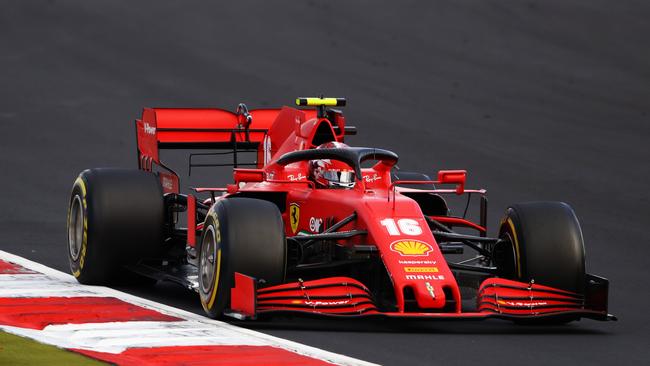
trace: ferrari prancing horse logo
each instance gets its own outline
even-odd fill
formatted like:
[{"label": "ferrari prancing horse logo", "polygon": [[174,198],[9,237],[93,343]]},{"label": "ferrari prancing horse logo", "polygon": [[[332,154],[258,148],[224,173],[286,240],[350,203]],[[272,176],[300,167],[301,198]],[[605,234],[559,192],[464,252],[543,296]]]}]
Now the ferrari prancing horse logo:
[{"label": "ferrari prancing horse logo", "polygon": [[290,206],[289,213],[290,219],[290,223],[293,234],[297,232],[300,216],[300,208],[298,204],[296,203],[291,203]]}]

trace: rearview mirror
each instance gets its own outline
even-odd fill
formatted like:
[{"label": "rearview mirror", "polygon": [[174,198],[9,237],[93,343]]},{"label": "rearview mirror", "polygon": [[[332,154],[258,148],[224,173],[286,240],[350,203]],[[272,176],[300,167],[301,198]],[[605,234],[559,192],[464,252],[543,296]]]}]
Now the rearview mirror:
[{"label": "rearview mirror", "polygon": [[464,188],[466,180],[466,170],[440,170],[438,173],[438,180],[440,184],[456,184],[456,194],[461,194],[464,192]]},{"label": "rearview mirror", "polygon": [[241,181],[246,183],[251,182],[263,182],[265,178],[265,171],[262,169],[240,169],[236,168],[233,173],[234,177],[235,184],[238,185]]}]

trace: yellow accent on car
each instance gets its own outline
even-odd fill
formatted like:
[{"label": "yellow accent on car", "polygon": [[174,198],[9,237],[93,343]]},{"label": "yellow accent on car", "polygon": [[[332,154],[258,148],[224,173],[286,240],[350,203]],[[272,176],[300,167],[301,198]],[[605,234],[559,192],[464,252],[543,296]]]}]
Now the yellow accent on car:
[{"label": "yellow accent on car", "polygon": [[212,308],[216,300],[219,283],[220,274],[221,254],[221,248],[220,244],[221,242],[220,223],[218,217],[214,211],[210,211],[207,215],[212,217],[214,221],[214,225],[215,245],[219,247],[216,253],[216,260],[213,289],[209,300],[207,304],[205,304],[206,310],[208,310]]},{"label": "yellow accent on car", "polygon": [[305,97],[301,97],[296,99],[296,105],[301,106],[346,106],[346,98],[327,98]]},{"label": "yellow accent on car", "polygon": [[408,273],[435,273],[439,272],[439,271],[437,267],[404,267],[404,271]]},{"label": "yellow accent on car", "polygon": [[300,208],[298,204],[296,203],[291,203],[290,206],[289,214],[290,218],[290,224],[292,231],[294,234],[297,232],[300,220]]},{"label": "yellow accent on car", "polygon": [[219,219],[214,214],[215,226],[215,241],[217,245],[220,245],[221,241],[220,224]]},{"label": "yellow accent on car", "polygon": [[425,255],[434,249],[428,244],[417,240],[401,240],[396,242],[391,245],[391,249],[405,256],[420,256]]},{"label": "yellow accent on car", "polygon": [[87,190],[85,186],[85,182],[80,175],[75,181],[74,185],[79,187],[81,191],[82,195],[82,208],[84,211],[83,220],[83,230],[82,245],[79,256],[79,268],[73,272],[73,276],[79,277],[84,266],[85,262],[85,257],[87,249],[87,233],[88,229],[87,206],[86,194]]},{"label": "yellow accent on car", "polygon": [[213,306],[215,301],[219,283],[220,272],[221,254],[221,250],[220,248],[217,252],[216,264],[215,269],[215,276],[212,294],[211,295],[210,300],[207,305],[208,309],[211,309]]},{"label": "yellow accent on car", "polygon": [[85,183],[80,175],[75,181],[74,185],[79,185],[81,190],[84,197],[85,199],[86,194],[86,190]]},{"label": "yellow accent on car", "polygon": [[521,266],[520,259],[520,252],[518,240],[514,224],[510,218],[509,217],[506,221],[508,224],[512,232],[515,249],[516,261],[517,273],[519,278],[523,277],[522,276]]}]

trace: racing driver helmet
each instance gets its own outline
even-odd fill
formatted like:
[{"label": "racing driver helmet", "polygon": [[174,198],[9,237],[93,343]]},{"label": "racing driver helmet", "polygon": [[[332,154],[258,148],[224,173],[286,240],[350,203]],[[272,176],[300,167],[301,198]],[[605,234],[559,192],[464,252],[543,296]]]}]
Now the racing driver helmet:
[{"label": "racing driver helmet", "polygon": [[[309,161],[309,175],[319,188],[337,188],[350,189],[355,186],[355,171],[345,163],[339,161],[328,159],[319,159]],[[326,148],[348,148],[348,146],[342,143],[336,142],[328,142],[317,147],[317,149]]]}]

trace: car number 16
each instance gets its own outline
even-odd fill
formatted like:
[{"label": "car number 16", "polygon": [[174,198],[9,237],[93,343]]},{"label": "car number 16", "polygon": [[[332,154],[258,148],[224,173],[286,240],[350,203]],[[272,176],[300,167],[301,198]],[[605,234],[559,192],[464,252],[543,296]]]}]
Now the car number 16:
[{"label": "car number 16", "polygon": [[413,236],[417,236],[422,234],[422,230],[418,222],[413,219],[403,218],[396,221],[392,218],[387,218],[380,221],[380,224],[386,228],[390,236],[406,235]]}]

